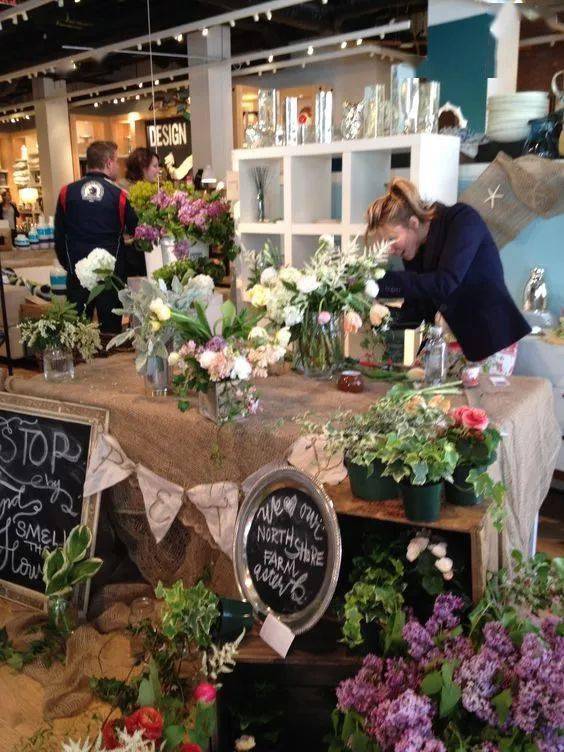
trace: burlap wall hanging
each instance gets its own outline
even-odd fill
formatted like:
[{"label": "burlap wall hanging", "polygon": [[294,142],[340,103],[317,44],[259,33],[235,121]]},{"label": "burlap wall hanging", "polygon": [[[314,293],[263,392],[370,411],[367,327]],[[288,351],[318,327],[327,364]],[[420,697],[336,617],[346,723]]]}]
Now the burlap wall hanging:
[{"label": "burlap wall hanging", "polygon": [[530,223],[538,217],[548,218],[564,213],[564,164],[533,155],[522,156],[514,160],[501,151],[495,159],[476,181],[461,195],[460,200],[474,207],[481,215],[488,226],[499,249],[511,241]]}]

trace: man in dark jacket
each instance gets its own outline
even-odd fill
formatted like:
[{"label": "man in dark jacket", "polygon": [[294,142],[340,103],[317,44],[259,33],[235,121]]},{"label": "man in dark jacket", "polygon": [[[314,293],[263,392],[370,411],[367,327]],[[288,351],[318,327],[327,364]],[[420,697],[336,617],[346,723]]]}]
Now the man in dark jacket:
[{"label": "man in dark jacket", "polygon": [[76,303],[79,313],[85,310],[91,318],[96,308],[101,331],[107,333],[118,333],[121,329],[121,318],[111,311],[120,305],[116,292],[108,291],[103,293],[87,306],[89,291],[82,287],[75,273],[76,263],[87,256],[95,248],[103,248],[116,257],[115,273],[122,281],[126,282],[126,266],[123,233],[133,235],[137,222],[137,217],[128,200],[127,193],[114,183],[118,175],[117,144],[107,141],[95,141],[87,148],[87,172],[84,178],[63,187],[60,193],[55,216],[55,248],[58,260],[68,273],[67,294],[70,301]]}]

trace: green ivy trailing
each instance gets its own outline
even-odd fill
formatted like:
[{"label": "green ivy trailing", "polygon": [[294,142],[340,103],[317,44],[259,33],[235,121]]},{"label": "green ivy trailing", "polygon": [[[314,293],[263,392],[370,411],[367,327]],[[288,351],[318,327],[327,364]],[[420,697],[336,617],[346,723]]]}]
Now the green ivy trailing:
[{"label": "green ivy trailing", "polygon": [[180,638],[190,643],[194,643],[200,650],[209,647],[212,641],[212,630],[220,615],[219,606],[219,598],[200,581],[194,588],[185,588],[180,579],[172,587],[166,588],[160,581],[155,591],[156,596],[164,601],[162,616],[162,631],[167,638],[173,641]]}]

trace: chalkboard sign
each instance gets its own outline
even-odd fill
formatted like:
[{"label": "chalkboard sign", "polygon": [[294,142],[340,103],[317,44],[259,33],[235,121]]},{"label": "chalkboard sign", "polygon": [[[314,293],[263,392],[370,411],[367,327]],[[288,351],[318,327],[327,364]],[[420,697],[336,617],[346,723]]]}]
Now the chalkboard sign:
[{"label": "chalkboard sign", "polygon": [[[61,546],[72,529],[79,524],[87,524],[93,532],[94,547],[99,498],[82,496],[90,452],[97,426],[105,428],[107,413],[101,409],[5,394],[0,397],[0,594],[14,600],[41,607],[45,604],[44,587],[42,576],[43,550]],[[85,611],[88,593],[84,591],[78,594],[80,611]]]},{"label": "chalkboard sign", "polygon": [[290,626],[296,634],[311,628],[324,613],[335,590],[340,565],[341,549],[339,529],[332,503],[323,490],[308,476],[290,467],[286,466],[264,475],[251,490],[243,502],[237,522],[234,547],[235,570],[240,592],[262,613],[271,612]]}]

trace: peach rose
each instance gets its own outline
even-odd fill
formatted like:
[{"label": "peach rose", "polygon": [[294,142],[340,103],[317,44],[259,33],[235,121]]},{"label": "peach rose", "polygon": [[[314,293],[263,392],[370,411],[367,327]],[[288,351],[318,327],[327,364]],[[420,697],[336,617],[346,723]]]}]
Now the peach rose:
[{"label": "peach rose", "polygon": [[483,409],[475,408],[467,408],[462,415],[462,424],[466,429],[482,432],[488,427],[489,421],[487,414]]},{"label": "peach rose", "polygon": [[358,313],[352,311],[348,311],[345,313],[344,320],[343,329],[346,334],[354,334],[359,331],[362,326],[362,320]]}]

